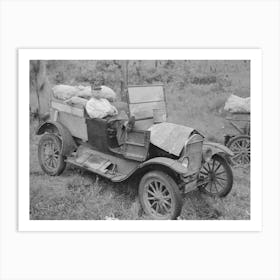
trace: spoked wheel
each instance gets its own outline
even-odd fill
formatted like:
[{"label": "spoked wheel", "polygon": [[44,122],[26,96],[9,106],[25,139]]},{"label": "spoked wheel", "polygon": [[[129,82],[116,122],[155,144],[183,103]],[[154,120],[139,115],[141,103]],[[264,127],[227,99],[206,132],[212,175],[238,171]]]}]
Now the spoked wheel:
[{"label": "spoked wheel", "polygon": [[64,158],[61,154],[61,150],[62,146],[60,138],[57,135],[53,134],[44,134],[40,140],[38,148],[38,156],[40,165],[43,171],[48,174],[53,176],[61,174],[65,168],[66,164],[64,160]]},{"label": "spoked wheel", "polygon": [[223,197],[227,195],[231,191],[233,183],[233,176],[231,168],[225,158],[220,155],[216,154],[212,158],[210,162],[206,163],[203,165],[199,176],[201,181],[199,182],[204,182],[199,188],[201,191],[212,196]]},{"label": "spoked wheel", "polygon": [[174,219],[180,214],[182,206],[182,197],[178,187],[174,180],[168,175],[162,172],[158,171],[154,171],[146,174],[141,180],[139,186],[139,195],[140,201],[144,211],[147,215],[153,219]]},{"label": "spoked wheel", "polygon": [[250,164],[250,136],[246,135],[242,135],[234,137],[228,142],[227,146],[234,154],[234,156],[230,157],[230,160],[233,165],[246,165]]}]

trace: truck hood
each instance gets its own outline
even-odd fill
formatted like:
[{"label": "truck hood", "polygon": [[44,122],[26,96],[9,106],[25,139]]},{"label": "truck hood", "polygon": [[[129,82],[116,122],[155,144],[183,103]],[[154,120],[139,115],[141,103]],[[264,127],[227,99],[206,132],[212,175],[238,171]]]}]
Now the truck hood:
[{"label": "truck hood", "polygon": [[150,142],[154,145],[167,152],[176,156],[179,156],[184,146],[190,135],[194,130],[193,128],[188,127],[171,123],[163,122],[165,123],[156,124],[152,125],[149,129],[151,133],[150,138]]}]

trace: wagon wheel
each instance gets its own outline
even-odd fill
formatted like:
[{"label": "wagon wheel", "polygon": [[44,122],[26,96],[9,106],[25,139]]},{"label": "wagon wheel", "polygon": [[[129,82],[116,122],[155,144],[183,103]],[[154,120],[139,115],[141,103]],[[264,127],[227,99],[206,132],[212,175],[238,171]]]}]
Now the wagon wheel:
[{"label": "wagon wheel", "polygon": [[57,135],[49,133],[47,133],[42,136],[39,142],[38,149],[38,156],[40,165],[43,171],[48,174],[53,176],[58,175],[62,173],[66,166],[65,159],[63,155],[61,154],[62,144],[60,139]]},{"label": "wagon wheel", "polygon": [[225,158],[221,155],[215,154],[212,158],[210,162],[205,163],[202,167],[199,175],[201,182],[205,182],[200,185],[199,190],[203,192],[212,196],[223,197],[227,195],[231,191],[233,184],[233,174],[231,168]]},{"label": "wagon wheel", "polygon": [[227,145],[230,150],[234,153],[234,156],[230,157],[230,160],[233,165],[246,165],[250,164],[250,136],[246,135],[239,135],[241,136],[237,136],[230,139]]},{"label": "wagon wheel", "polygon": [[174,219],[180,214],[182,206],[182,199],[181,194],[177,185],[173,179],[165,173],[158,171],[153,171],[146,174],[141,180],[139,186],[139,198],[144,211],[147,215],[153,219]]}]

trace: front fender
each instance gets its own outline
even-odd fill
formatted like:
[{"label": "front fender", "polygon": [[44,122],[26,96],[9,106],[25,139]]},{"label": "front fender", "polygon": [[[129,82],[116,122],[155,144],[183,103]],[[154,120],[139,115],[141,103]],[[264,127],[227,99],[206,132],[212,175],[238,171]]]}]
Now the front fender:
[{"label": "front fender", "polygon": [[234,154],[230,149],[223,145],[219,143],[209,142],[204,142],[203,145],[203,152],[210,148],[212,151],[212,155],[216,154],[220,154],[221,153],[229,156],[233,156]]},{"label": "front fender", "polygon": [[61,150],[62,155],[67,156],[71,154],[77,147],[77,146],[71,134],[67,128],[65,126],[58,122],[52,121],[48,121],[39,126],[39,127],[36,132],[37,135],[40,135],[46,132],[53,133],[55,133],[59,135],[62,141],[62,152]]},{"label": "front fender", "polygon": [[184,167],[183,166],[181,163],[175,160],[169,158],[163,157],[156,157],[151,159],[141,164],[140,168],[147,167],[145,166],[153,165],[164,166],[169,168],[175,172],[179,174],[184,174],[188,173],[188,169]]}]

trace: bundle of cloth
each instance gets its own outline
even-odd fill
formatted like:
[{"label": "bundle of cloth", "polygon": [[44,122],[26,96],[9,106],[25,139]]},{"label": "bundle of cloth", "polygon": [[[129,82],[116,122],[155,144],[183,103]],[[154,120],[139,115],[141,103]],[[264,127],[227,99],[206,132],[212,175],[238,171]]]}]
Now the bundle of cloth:
[{"label": "bundle of cloth", "polygon": [[244,98],[242,98],[238,96],[232,94],[228,99],[225,104],[224,110],[229,112],[232,113],[250,113],[250,97]]},{"label": "bundle of cloth", "polygon": [[57,85],[53,87],[53,94],[55,98],[61,100],[70,105],[72,104],[76,104],[84,106],[90,118],[104,118],[108,116],[114,116],[118,114],[118,110],[108,101],[114,102],[117,98],[116,93],[110,88],[106,86],[101,86],[92,90],[91,86],[81,86]]},{"label": "bundle of cloth", "polygon": [[57,85],[52,88],[53,92],[53,96],[57,99],[65,101],[68,100],[73,97],[78,97],[89,98],[92,96],[91,87],[92,86],[86,86],[78,85],[80,86],[61,85]]},{"label": "bundle of cloth", "polygon": [[104,118],[108,116],[114,116],[118,114],[118,111],[107,99],[103,98],[97,98],[93,97],[88,101],[87,102],[85,108],[90,118]]}]

